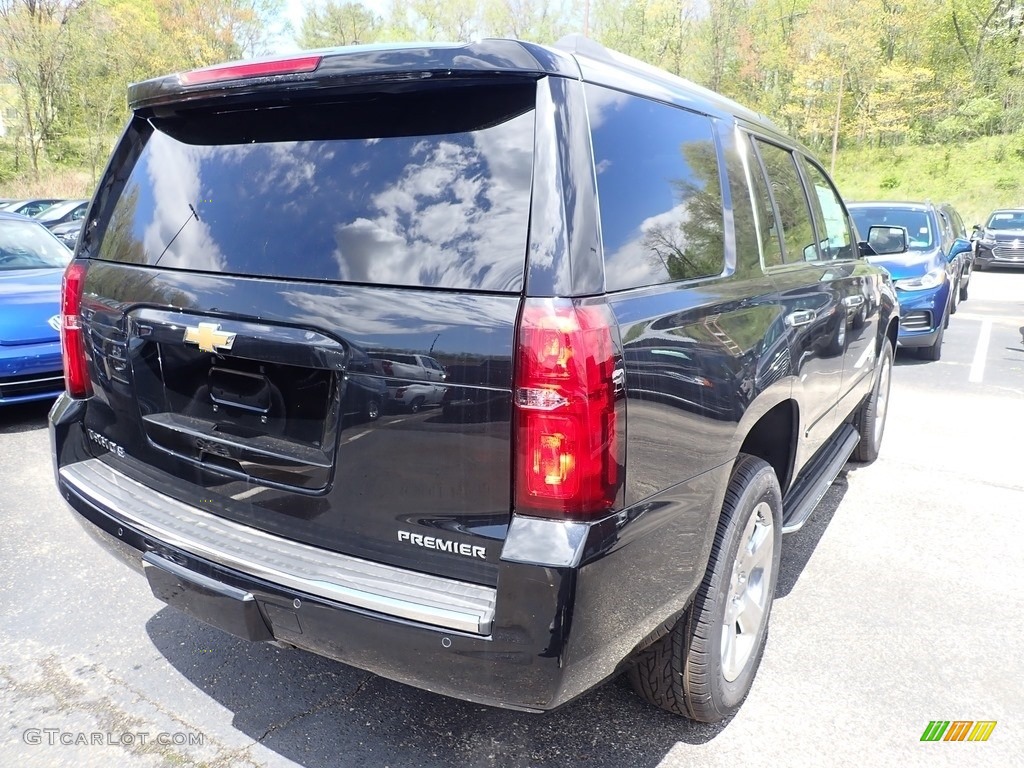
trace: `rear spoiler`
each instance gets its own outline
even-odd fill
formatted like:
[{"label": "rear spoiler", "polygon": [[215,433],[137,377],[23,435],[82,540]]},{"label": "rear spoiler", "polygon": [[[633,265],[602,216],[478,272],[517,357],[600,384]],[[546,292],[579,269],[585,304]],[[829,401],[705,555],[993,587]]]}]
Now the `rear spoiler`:
[{"label": "rear spoiler", "polygon": [[467,44],[407,44],[356,46],[304,52],[289,56],[234,62],[148,80],[128,86],[128,102],[132,110],[186,102],[217,100],[224,97],[244,96],[268,88],[278,91],[302,91],[364,83],[407,81],[438,77],[468,77],[507,74],[538,77],[554,75],[580,79],[580,68],[569,53],[515,40],[484,40]]}]

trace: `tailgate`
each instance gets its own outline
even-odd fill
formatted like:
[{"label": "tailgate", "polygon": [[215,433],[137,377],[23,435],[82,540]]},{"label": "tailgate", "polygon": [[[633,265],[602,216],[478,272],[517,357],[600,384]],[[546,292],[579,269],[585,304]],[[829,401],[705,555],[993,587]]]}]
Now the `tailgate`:
[{"label": "tailgate", "polygon": [[[481,583],[495,581],[497,556],[510,519],[510,440],[511,352],[519,300],[516,296],[476,296],[372,287],[278,284],[273,281],[154,272],[151,268],[95,263],[89,269],[88,286],[122,286],[102,299],[92,296],[86,316],[95,395],[85,415],[89,450],[131,477],[180,500],[229,519],[308,544],[390,564]],[[388,383],[367,349],[426,352],[452,374],[430,384],[445,390],[444,403],[412,413],[390,401]],[[194,306],[178,309],[154,305],[157,298],[187,292]],[[270,308],[258,320],[252,312],[259,306]],[[118,294],[130,291],[132,300],[127,306]],[[199,309],[216,305],[216,314]]]}]

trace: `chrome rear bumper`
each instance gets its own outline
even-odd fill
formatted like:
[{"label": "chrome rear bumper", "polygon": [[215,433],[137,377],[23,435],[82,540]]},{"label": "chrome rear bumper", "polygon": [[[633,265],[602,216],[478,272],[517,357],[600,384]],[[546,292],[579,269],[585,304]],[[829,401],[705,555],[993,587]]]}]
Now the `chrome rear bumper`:
[{"label": "chrome rear bumper", "polygon": [[357,558],[296,542],[213,515],[160,493],[131,479],[96,458],[62,466],[58,477],[72,493],[144,535],[197,556],[260,579],[336,602],[432,626],[489,636],[494,618],[496,593],[494,588],[433,576]]}]

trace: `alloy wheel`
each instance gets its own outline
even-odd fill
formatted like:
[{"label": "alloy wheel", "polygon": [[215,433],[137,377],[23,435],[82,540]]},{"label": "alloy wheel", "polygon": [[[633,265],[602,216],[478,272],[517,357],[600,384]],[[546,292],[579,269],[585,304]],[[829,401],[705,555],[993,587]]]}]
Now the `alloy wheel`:
[{"label": "alloy wheel", "polygon": [[745,527],[733,567],[722,629],[721,654],[723,676],[729,683],[737,679],[757,646],[757,638],[765,619],[772,575],[774,540],[772,509],[766,502],[761,502],[753,510]]}]

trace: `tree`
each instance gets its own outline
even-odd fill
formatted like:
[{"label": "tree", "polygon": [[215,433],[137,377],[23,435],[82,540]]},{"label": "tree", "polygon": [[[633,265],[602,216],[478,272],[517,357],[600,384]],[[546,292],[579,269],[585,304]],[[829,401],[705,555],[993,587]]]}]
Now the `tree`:
[{"label": "tree", "polygon": [[373,42],[380,39],[383,28],[383,20],[362,4],[355,2],[340,2],[329,0],[323,7],[309,6],[303,19],[297,41],[302,48],[317,48]]},{"label": "tree", "polygon": [[700,43],[701,61],[701,81],[714,91],[722,91],[728,79],[731,79],[739,64],[738,42],[742,37],[735,34],[746,11],[744,0],[709,0],[707,15],[698,28],[697,35]]},{"label": "tree", "polygon": [[413,28],[422,39],[448,41],[469,41],[479,28],[480,14],[480,0],[410,0],[409,7],[414,19]]},{"label": "tree", "polygon": [[83,5],[75,19],[72,31],[73,54],[68,63],[72,83],[77,83],[75,98],[69,106],[75,108],[72,124],[76,134],[84,140],[93,183],[97,180],[101,166],[128,114],[126,95],[127,84],[163,74],[181,66],[161,43],[159,20],[152,5],[131,0],[102,0]]},{"label": "tree", "polygon": [[45,142],[51,140],[69,98],[70,91],[67,62],[71,54],[71,20],[83,0],[0,0],[0,49],[3,75],[16,86],[21,124],[20,134],[27,144],[34,176],[38,177],[41,151]]},{"label": "tree", "polygon": [[223,61],[266,54],[274,19],[279,17],[284,0],[151,0],[157,12],[165,46],[169,49],[180,66],[184,68],[200,67]]},{"label": "tree", "polygon": [[688,53],[688,44],[692,42],[692,18],[694,14],[689,2],[666,0],[599,0],[594,5],[592,22],[595,38],[608,47],[679,75],[693,76],[693,62]]},{"label": "tree", "polygon": [[571,27],[570,17],[573,10],[572,5],[556,0],[485,0],[482,11],[482,22],[488,33],[500,37],[508,37],[542,43],[552,43],[570,31]]}]

